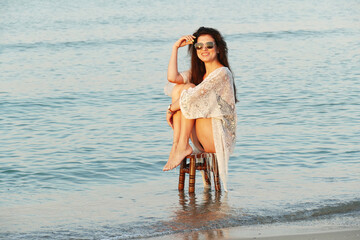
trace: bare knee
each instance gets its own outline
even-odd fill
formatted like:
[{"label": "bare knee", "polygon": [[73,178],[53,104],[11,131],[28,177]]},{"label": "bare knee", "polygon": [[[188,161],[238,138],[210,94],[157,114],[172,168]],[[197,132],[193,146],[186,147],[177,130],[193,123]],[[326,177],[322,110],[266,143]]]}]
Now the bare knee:
[{"label": "bare knee", "polygon": [[186,83],[188,84],[178,84],[174,86],[172,93],[172,98],[174,101],[178,99],[180,96],[183,90],[187,90],[187,89],[195,87],[197,85],[195,85],[191,83]]},{"label": "bare knee", "polygon": [[196,85],[192,83],[186,83],[188,84],[184,84],[184,86],[183,90],[189,89],[190,88],[194,88]]},{"label": "bare knee", "polygon": [[178,84],[176,85],[175,85],[172,91],[172,94],[171,95],[173,100],[177,100],[180,96],[180,95],[183,90],[184,84]]}]

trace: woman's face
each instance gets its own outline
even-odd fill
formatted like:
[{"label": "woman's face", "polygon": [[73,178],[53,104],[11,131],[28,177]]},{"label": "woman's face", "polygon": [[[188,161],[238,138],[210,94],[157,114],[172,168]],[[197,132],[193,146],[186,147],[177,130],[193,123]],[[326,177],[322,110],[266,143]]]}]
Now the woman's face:
[{"label": "woman's face", "polygon": [[[218,51],[215,42],[214,38],[210,35],[205,34],[207,35],[202,35],[198,37],[197,43],[203,43],[203,47],[199,50],[197,50],[196,49],[198,58],[204,62],[205,63],[215,61],[217,61],[217,53]],[[206,48],[205,46],[207,42],[212,42],[214,43],[214,47],[210,49]]]}]

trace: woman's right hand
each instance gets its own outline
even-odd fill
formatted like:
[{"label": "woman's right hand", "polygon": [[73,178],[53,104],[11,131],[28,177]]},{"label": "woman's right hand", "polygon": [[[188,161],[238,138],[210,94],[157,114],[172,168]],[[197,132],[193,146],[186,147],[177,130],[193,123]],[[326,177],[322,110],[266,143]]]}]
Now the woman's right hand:
[{"label": "woman's right hand", "polygon": [[187,35],[183,36],[178,40],[175,42],[174,47],[178,48],[183,47],[190,44],[193,44],[194,40],[197,37],[190,35]]},{"label": "woman's right hand", "polygon": [[173,126],[173,113],[172,113],[169,111],[168,110],[166,114],[166,119],[168,124],[171,128],[175,128]]}]

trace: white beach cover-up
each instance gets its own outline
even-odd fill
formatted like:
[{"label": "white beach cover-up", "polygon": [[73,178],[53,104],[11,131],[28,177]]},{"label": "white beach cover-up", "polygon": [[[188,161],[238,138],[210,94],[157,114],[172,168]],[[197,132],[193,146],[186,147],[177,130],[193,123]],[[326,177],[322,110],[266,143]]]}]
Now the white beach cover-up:
[{"label": "white beach cover-up", "polygon": [[[224,187],[225,191],[227,191],[227,184],[228,162],[230,154],[233,152],[236,140],[236,134],[237,118],[235,106],[235,100],[233,84],[233,77],[231,71],[226,67],[220,67],[211,73],[197,86],[183,91],[180,97],[180,108],[184,116],[189,119],[206,118],[211,118],[212,122],[214,141],[218,165],[220,177]],[[165,86],[165,93],[170,96],[172,89],[175,84],[170,83]],[[204,151],[193,133],[193,143],[200,151]],[[189,81],[189,71],[181,73],[185,83]]]}]

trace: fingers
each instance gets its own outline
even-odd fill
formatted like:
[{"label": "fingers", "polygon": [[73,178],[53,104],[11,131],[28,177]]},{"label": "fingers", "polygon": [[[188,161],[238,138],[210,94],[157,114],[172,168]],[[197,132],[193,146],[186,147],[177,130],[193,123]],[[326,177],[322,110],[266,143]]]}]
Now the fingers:
[{"label": "fingers", "polygon": [[173,123],[173,116],[172,114],[169,120],[170,124],[170,127],[173,129],[174,128]]},{"label": "fingers", "polygon": [[190,44],[193,44],[194,40],[197,37],[190,35],[184,35],[186,36],[182,36],[176,43],[176,44],[178,47],[182,47]]},{"label": "fingers", "polygon": [[173,128],[173,115],[171,114],[167,114],[166,118],[167,120],[168,125],[172,128]]},{"label": "fingers", "polygon": [[196,37],[191,35],[188,35],[184,36],[186,40],[186,42],[190,43],[189,44],[194,42],[194,40]]},{"label": "fingers", "polygon": [[187,36],[183,36],[183,37],[185,41],[184,46],[186,45],[193,44],[195,37],[191,35],[185,35]]}]

